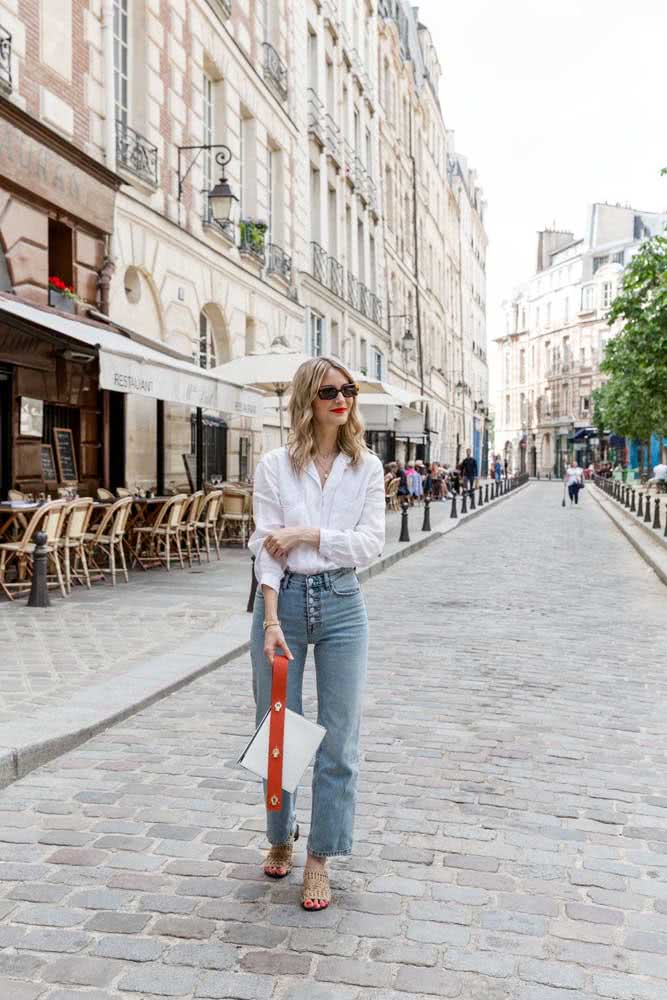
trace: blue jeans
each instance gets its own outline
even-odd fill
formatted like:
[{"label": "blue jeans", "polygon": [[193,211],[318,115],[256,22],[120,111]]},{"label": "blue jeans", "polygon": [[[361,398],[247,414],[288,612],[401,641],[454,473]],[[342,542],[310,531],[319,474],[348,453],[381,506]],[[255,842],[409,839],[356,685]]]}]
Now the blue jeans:
[{"label": "blue jeans", "polygon": [[[322,857],[351,854],[359,768],[359,740],[362,704],[367,668],[368,624],[365,602],[354,569],[343,569],[311,576],[285,572],[279,593],[278,614],[287,643],[294,658],[289,665],[286,707],[303,715],[302,696],[303,677],[308,645],[313,643],[318,704],[318,723],[326,728],[327,733],[316,755],[313,772],[311,825],[307,848],[310,854]],[[264,600],[260,587],[256,595],[251,635],[251,653],[257,726],[271,705],[272,669],[264,654]],[[296,794],[284,792],[282,810],[267,812],[267,837],[272,846],[287,843],[296,823]]]}]

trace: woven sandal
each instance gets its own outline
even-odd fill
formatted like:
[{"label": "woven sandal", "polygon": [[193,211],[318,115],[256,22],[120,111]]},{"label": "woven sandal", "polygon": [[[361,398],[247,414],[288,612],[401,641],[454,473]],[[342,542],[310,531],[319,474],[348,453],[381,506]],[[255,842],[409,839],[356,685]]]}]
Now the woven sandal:
[{"label": "woven sandal", "polygon": [[[312,870],[304,870],[302,893],[302,907],[309,912],[318,912],[328,907],[331,900],[331,891],[328,871]],[[314,901],[319,900],[323,901],[325,905],[317,907],[309,907],[305,905],[307,901]]]},{"label": "woven sandal", "polygon": [[[299,827],[297,825],[293,834],[286,844],[272,846],[268,853],[264,863],[264,873],[267,877],[275,879],[281,879],[286,877],[292,872],[293,850],[294,843],[299,839]],[[281,874],[266,871],[269,867],[285,869]]]}]

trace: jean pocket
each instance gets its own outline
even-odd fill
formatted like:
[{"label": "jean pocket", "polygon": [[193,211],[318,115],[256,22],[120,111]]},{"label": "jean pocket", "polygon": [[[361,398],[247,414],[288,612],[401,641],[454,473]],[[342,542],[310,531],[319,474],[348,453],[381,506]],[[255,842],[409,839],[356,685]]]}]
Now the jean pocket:
[{"label": "jean pocket", "polygon": [[350,596],[359,593],[360,589],[360,584],[355,572],[338,577],[331,580],[331,586],[333,593],[339,596]]}]

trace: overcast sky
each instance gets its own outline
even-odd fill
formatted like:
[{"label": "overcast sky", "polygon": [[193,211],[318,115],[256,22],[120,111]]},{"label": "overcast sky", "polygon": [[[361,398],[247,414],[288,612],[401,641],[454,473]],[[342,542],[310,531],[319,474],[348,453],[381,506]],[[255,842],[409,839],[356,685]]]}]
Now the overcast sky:
[{"label": "overcast sky", "polygon": [[663,51],[667,34],[667,0],[432,0],[419,2],[419,19],[430,28],[442,65],[441,103],[446,126],[455,130],[457,147],[477,169],[488,201],[488,345],[502,331],[500,303],[511,294],[513,286],[534,273],[536,230],[554,224],[582,236],[587,205],[595,201],[627,202],[646,211],[667,209],[667,179],[659,176],[660,167],[667,166],[666,96]]}]

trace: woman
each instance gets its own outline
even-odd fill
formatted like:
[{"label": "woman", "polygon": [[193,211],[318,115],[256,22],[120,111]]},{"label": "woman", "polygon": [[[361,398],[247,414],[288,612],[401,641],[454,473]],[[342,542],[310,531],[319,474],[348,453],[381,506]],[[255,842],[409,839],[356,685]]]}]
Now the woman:
[{"label": "woman", "polygon": [[[256,468],[254,496],[255,531],[250,541],[259,585],[250,640],[257,725],[270,706],[273,657],[279,652],[289,658],[287,707],[302,714],[302,682],[308,645],[313,643],[318,701],[318,721],[327,731],[314,763],[311,823],[301,902],[307,911],[327,908],[331,895],[326,863],[328,857],[351,854],[358,774],[358,749],[362,701],[367,665],[368,621],[355,569],[369,564],[383,550],[385,531],[385,495],[382,465],[367,449],[356,399],[358,389],[348,370],[335,360],[317,357],[302,364],[295,376],[289,405],[291,429],[288,445],[266,454]],[[291,872],[293,844],[297,837],[296,796],[285,792],[281,811],[267,813],[267,833],[271,848],[265,862],[265,875],[281,879]]]},{"label": "woman", "polygon": [[579,492],[583,487],[583,474],[582,469],[578,466],[576,461],[572,460],[566,470],[565,475],[565,486],[569,495],[570,500],[570,504],[578,505],[578,496]]}]

